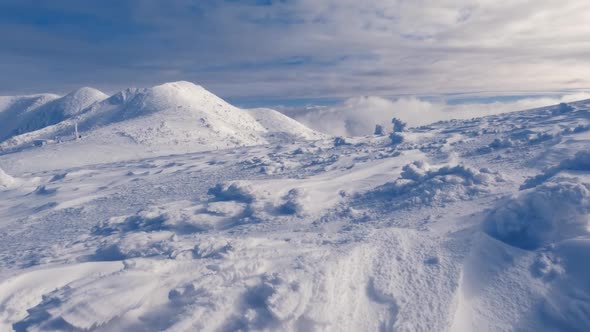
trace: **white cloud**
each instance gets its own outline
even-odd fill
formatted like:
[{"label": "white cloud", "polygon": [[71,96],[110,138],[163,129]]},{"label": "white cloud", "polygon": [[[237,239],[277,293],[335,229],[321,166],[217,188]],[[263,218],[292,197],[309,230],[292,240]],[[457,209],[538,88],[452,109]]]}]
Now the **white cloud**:
[{"label": "white cloud", "polygon": [[300,111],[290,110],[289,114],[299,121],[316,130],[334,135],[345,136],[359,136],[372,134],[376,124],[381,124],[390,129],[391,118],[396,117],[405,121],[411,126],[423,125],[443,120],[458,119],[467,119],[477,117],[504,113],[541,107],[557,104],[561,102],[569,102],[586,99],[590,99],[590,93],[575,93],[556,98],[527,98],[506,102],[480,103],[468,103],[453,105],[442,102],[432,102],[421,100],[415,97],[405,97],[394,100],[378,97],[357,97],[349,99],[338,105],[327,107],[310,107]]},{"label": "white cloud", "polygon": [[[257,1],[187,0],[164,2],[128,0],[98,5],[68,1],[54,1],[41,7],[29,1],[9,0],[10,8],[23,6],[23,13],[47,10],[48,18],[61,10],[69,17],[78,12],[84,20],[73,20],[74,26],[28,24],[26,18],[0,21],[0,38],[4,51],[0,56],[0,65],[8,78],[0,81],[0,90],[49,87],[99,84],[101,88],[135,85],[148,86],[161,82],[183,79],[202,84],[224,97],[275,98],[346,98],[356,95],[416,95],[473,92],[562,91],[590,87],[590,65],[587,60],[590,53],[590,1],[584,0],[369,0],[321,0],[272,1],[268,6],[255,5]],[[308,59],[298,64],[288,64],[294,56]],[[88,16],[109,24],[100,29]]]},{"label": "white cloud", "polygon": [[[287,27],[274,27],[283,34],[279,38],[273,33],[258,31],[273,41],[273,48],[257,54],[263,56],[279,56],[298,53],[308,55],[317,62],[291,68],[264,68],[252,74],[248,88],[264,90],[274,96],[321,97],[347,97],[355,94],[382,95],[449,93],[460,92],[559,91],[590,86],[590,67],[586,59],[590,49],[586,36],[590,34],[590,2],[583,0],[567,0],[560,2],[549,0],[516,0],[512,1],[470,0],[363,1],[349,0],[300,0],[254,12],[266,17],[279,17],[287,12],[300,19],[302,23]],[[230,89],[240,89],[240,82],[235,82]],[[265,85],[271,77],[274,84]],[[253,43],[258,53],[260,45]],[[243,87],[240,93],[249,94]]]}]

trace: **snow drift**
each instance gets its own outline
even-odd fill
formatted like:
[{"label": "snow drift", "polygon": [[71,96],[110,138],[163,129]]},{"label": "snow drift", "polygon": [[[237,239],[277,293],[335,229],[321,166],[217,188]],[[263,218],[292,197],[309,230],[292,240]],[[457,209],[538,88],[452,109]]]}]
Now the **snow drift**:
[{"label": "snow drift", "polygon": [[439,205],[456,201],[473,199],[482,193],[488,192],[488,187],[503,180],[499,174],[485,168],[477,170],[463,165],[459,165],[435,167],[424,161],[416,161],[404,166],[398,179],[378,187],[366,194],[366,198],[390,201],[395,208],[429,205]]},{"label": "snow drift", "polygon": [[0,189],[7,189],[12,187],[16,184],[17,180],[11,176],[7,174],[0,168]]},{"label": "snow drift", "polygon": [[484,228],[488,234],[504,242],[517,247],[527,249],[533,249],[553,243],[583,235],[588,235],[590,223],[590,185],[573,181],[562,180],[556,183],[547,183],[502,202],[490,212],[485,221]]},{"label": "snow drift", "polygon": [[590,151],[579,151],[574,157],[566,159],[559,163],[559,165],[549,168],[542,173],[536,176],[527,179],[520,189],[528,189],[536,186],[541,184],[563,171],[583,171],[590,172]]}]

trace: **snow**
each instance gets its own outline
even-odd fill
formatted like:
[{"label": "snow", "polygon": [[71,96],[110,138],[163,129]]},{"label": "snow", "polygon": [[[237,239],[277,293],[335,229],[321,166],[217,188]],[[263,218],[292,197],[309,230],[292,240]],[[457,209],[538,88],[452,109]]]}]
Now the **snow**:
[{"label": "snow", "polygon": [[558,174],[563,171],[590,171],[590,151],[580,151],[572,158],[566,159],[560,162],[559,165],[549,168],[542,173],[536,176],[529,178],[525,182],[521,187],[521,189],[526,189],[531,188],[543,183],[552,177]]},{"label": "snow", "polygon": [[562,180],[557,183],[544,184],[502,203],[492,211],[485,221],[487,232],[492,236],[514,246],[527,249],[534,249],[568,239],[580,236],[589,235],[590,225],[590,184],[578,183]]},{"label": "snow", "polygon": [[6,96],[0,97],[0,141],[19,133],[19,128],[22,124],[24,118],[28,117],[30,113],[34,113],[35,110],[52,101],[60,97],[56,95],[46,94],[39,94],[41,95],[21,96],[13,96],[15,97]]},{"label": "snow", "polygon": [[[111,162],[145,157],[250,146],[296,140],[319,139],[326,137],[275,111],[266,109],[244,110],[234,107],[198,85],[180,81],[143,89],[125,89],[108,98],[96,90],[84,87],[41,108],[38,113],[52,119],[42,122],[44,126],[27,124],[31,130],[19,130],[16,136],[6,137],[0,144],[0,150],[29,152],[34,145],[48,145],[43,151],[30,153],[31,158],[48,159],[55,163],[52,168],[62,168],[73,163],[78,166],[104,162]],[[48,156],[57,153],[70,156],[66,164]],[[74,129],[77,124],[82,140],[74,140]],[[83,151],[101,151],[95,154],[88,154]],[[14,166],[22,170],[23,164]]]},{"label": "snow", "polygon": [[258,108],[247,110],[264,128],[270,132],[269,135],[284,136],[284,135],[311,140],[315,140],[325,138],[329,136],[312,130],[300,123],[275,110],[264,108]]},{"label": "snow", "polygon": [[[313,131],[271,110],[244,110],[233,107],[201,87],[187,82],[174,82],[147,89],[128,89],[107,97],[87,88],[78,92],[81,102],[60,122],[5,140],[0,158],[0,206],[0,331],[92,330],[97,331],[476,331],[584,331],[590,329],[590,271],[585,264],[590,258],[590,170],[587,166],[590,118],[588,101],[466,120],[440,122],[403,131],[403,140],[393,145],[387,136],[346,137],[345,144],[334,144],[334,138]],[[16,99],[42,103],[36,97],[2,98],[2,108],[10,112]],[[74,122],[81,128],[82,139],[71,138]],[[47,140],[44,146],[30,146],[33,140]]]},{"label": "snow", "polygon": [[61,122],[71,118],[82,112],[91,105],[97,102],[107,98],[107,95],[95,89],[85,87],[72,92],[62,97],[58,97],[50,95],[42,95],[31,97],[27,96],[23,97],[15,97],[10,106],[3,111],[0,108],[0,115],[3,119],[4,126],[0,127],[0,140],[5,140],[13,136],[36,131]]},{"label": "snow", "polygon": [[488,192],[487,187],[503,181],[500,175],[484,168],[477,170],[461,165],[446,165],[438,168],[430,166],[426,161],[416,161],[403,167],[399,178],[393,182],[385,184],[368,193],[368,199],[384,199],[390,201],[392,206],[399,207],[433,205],[471,199],[482,193]]},{"label": "snow", "polygon": [[17,180],[13,177],[7,174],[0,168],[0,189],[7,189],[13,187],[17,182]]}]

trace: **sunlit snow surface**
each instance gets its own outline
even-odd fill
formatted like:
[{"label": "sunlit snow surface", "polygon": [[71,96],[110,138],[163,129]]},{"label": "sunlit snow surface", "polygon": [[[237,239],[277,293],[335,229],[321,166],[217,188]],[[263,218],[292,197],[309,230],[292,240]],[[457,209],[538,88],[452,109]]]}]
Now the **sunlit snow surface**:
[{"label": "sunlit snow surface", "polygon": [[[229,149],[186,153],[186,148],[203,130],[187,138],[185,124],[170,122],[169,128],[183,132],[183,139],[166,153],[169,135],[153,136],[136,122],[128,130],[135,138],[117,147],[91,137],[25,149],[0,155],[0,225],[0,330],[194,331],[274,330],[278,331],[590,331],[590,219],[590,104],[579,102],[570,107],[558,106],[479,119],[443,122],[407,131],[401,144],[392,147],[387,137],[348,138],[346,144],[335,147],[332,140],[308,130],[294,139],[298,124],[272,117],[264,124],[266,110],[257,110],[248,132],[237,134]],[[212,124],[210,147],[244,123],[239,118],[222,129],[223,115]],[[120,121],[98,130],[116,134]],[[283,128],[270,135],[273,126]],[[176,109],[169,114],[185,114]]]}]

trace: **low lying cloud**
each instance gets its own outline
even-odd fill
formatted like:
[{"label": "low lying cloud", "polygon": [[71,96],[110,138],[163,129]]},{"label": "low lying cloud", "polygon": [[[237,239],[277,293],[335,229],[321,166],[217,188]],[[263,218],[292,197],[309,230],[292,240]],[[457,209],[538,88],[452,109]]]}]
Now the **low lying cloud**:
[{"label": "low lying cloud", "polygon": [[290,110],[286,113],[313,129],[334,135],[343,136],[359,136],[372,134],[377,124],[383,125],[388,129],[391,125],[391,118],[396,117],[405,121],[411,126],[418,126],[444,120],[457,119],[465,119],[517,111],[553,105],[563,102],[569,102],[586,99],[590,99],[590,93],[577,93],[553,98],[548,97],[530,98],[525,98],[513,101],[485,103],[471,103],[451,104],[444,102],[432,102],[413,97],[405,97],[394,100],[373,96],[368,96],[351,98],[338,105],[328,107],[324,106],[309,107],[299,110]]}]

